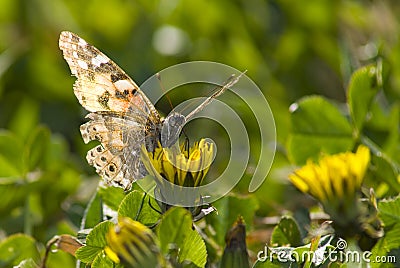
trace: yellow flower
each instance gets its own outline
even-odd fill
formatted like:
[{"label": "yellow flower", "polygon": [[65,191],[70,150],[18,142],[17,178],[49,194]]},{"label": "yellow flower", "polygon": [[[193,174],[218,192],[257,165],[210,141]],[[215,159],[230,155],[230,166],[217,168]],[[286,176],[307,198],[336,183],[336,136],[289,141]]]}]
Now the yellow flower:
[{"label": "yellow flower", "polygon": [[121,262],[129,267],[159,267],[163,260],[155,241],[154,235],[151,230],[139,222],[138,222],[126,217],[123,217],[118,220],[118,224],[109,230],[106,236],[108,246],[105,249],[107,256],[116,263],[121,263]]},{"label": "yellow flower", "polygon": [[370,161],[370,152],[368,146],[360,145],[355,153],[348,152],[322,157],[318,164],[311,161],[307,161],[306,165],[299,169],[289,176],[290,180],[299,190],[312,196],[321,203],[326,213],[328,213],[333,222],[333,226],[338,234],[348,237],[364,233],[373,234],[366,229],[370,226],[370,216],[364,204],[360,201],[359,197],[363,180]]},{"label": "yellow flower", "polygon": [[[191,148],[185,148],[184,144],[181,145],[179,150],[172,148],[163,148],[159,145],[154,152],[147,152],[148,157],[156,172],[162,176],[165,179],[172,183],[180,186],[197,187],[201,184],[208,172],[213,159],[214,148],[213,144],[208,142],[204,139],[199,140],[201,141],[195,143]],[[157,182],[162,184],[162,180]]]},{"label": "yellow flower", "polygon": [[349,152],[342,153],[323,157],[319,162],[319,164],[313,163],[311,160],[307,161],[306,165],[299,169],[289,176],[292,183],[301,191],[309,194],[318,200],[323,203],[334,202],[338,200],[351,200],[360,189],[370,160],[370,155],[369,148],[363,145],[360,145],[355,153]]},{"label": "yellow flower", "polygon": [[[199,190],[201,185],[209,170],[211,164],[214,158],[214,144],[209,142],[205,139],[201,139],[200,141],[195,143],[189,148],[183,144],[179,147],[178,145],[163,149],[159,143],[154,152],[148,152],[144,146],[142,147],[141,158],[144,165],[149,174],[149,176],[155,183],[154,194],[162,213],[166,212],[171,206],[186,204],[184,206],[191,212],[195,221],[210,213],[214,210],[211,205],[205,202]],[[187,188],[192,188],[188,192]],[[189,202],[190,206],[186,205]]]}]

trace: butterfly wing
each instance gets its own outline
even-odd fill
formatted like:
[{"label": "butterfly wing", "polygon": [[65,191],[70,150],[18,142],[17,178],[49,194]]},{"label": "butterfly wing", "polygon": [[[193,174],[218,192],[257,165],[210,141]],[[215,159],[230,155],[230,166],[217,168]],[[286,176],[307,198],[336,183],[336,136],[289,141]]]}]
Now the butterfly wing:
[{"label": "butterfly wing", "polygon": [[74,85],[74,92],[81,105],[87,110],[91,112],[87,117],[91,120],[81,126],[81,132],[85,143],[94,140],[99,140],[102,144],[88,151],[87,158],[88,162],[95,167],[97,172],[108,181],[121,185],[125,188],[129,188],[134,180],[141,178],[146,174],[144,167],[140,160],[140,146],[146,142],[146,136],[156,135],[147,130],[156,129],[160,122],[160,116],[151,102],[127,74],[123,70],[100,51],[75,34],[65,31],[60,34],[59,46],[73,74],[77,79]]}]

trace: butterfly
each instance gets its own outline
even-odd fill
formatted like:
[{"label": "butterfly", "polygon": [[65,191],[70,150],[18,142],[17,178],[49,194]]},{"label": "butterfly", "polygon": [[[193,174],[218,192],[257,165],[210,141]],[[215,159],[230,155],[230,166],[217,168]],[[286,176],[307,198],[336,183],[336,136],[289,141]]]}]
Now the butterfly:
[{"label": "butterfly", "polygon": [[142,178],[148,174],[140,158],[141,148],[144,144],[148,152],[153,152],[159,142],[164,149],[170,147],[176,143],[184,125],[192,116],[200,111],[215,98],[238,81],[240,76],[232,76],[222,87],[186,116],[179,113],[172,113],[163,119],[154,106],[144,93],[128,75],[116,64],[100,51],[72,32],[64,31],[60,34],[59,43],[60,47],[73,75],[77,77],[73,87],[75,95],[82,106],[90,112],[86,117],[90,120],[79,127],[85,144],[95,139],[99,141],[99,145],[88,151],[86,158],[89,164],[95,167],[97,173],[109,183],[129,189],[134,181]]}]

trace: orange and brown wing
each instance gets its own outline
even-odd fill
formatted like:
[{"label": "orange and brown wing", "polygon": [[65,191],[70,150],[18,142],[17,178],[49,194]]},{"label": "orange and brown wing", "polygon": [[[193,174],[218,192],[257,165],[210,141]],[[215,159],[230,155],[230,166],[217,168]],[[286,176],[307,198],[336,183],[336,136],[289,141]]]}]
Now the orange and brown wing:
[{"label": "orange and brown wing", "polygon": [[75,82],[74,88],[74,92],[79,101],[84,108],[91,112],[104,111],[110,111],[126,113],[130,107],[143,110],[144,113],[151,114],[152,117],[158,117],[158,113],[152,104],[145,95],[127,74],[116,64],[100,51],[75,34],[67,31],[63,31],[60,36],[59,43],[59,48],[63,51],[63,55],[69,66],[73,75],[79,79]]},{"label": "orange and brown wing", "polygon": [[97,173],[109,182],[113,182],[126,188],[130,188],[131,182],[143,176],[145,172],[142,167],[139,155],[141,145],[145,143],[146,128],[148,124],[155,125],[160,124],[160,116],[152,104],[145,95],[133,81],[122,69],[96,48],[75,34],[65,31],[60,34],[59,46],[71,70],[72,74],[76,76],[77,80],[74,85],[74,92],[81,105],[87,110],[91,112],[87,117],[91,120],[80,127],[83,138],[86,143],[92,140],[98,140],[102,143],[88,152],[87,161],[96,168]]}]

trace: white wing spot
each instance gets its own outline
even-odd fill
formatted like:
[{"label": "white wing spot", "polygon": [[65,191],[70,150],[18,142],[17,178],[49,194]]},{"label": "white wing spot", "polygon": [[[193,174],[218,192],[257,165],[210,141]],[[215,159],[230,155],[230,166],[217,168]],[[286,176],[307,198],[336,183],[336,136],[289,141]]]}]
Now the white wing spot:
[{"label": "white wing spot", "polygon": [[129,90],[133,89],[132,84],[126,80],[119,80],[114,83],[114,84],[120,91]]},{"label": "white wing spot", "polygon": [[87,44],[87,42],[85,40],[81,39],[79,39],[79,43],[77,43],[81,46],[86,46]]},{"label": "white wing spot", "polygon": [[100,54],[97,55],[97,56],[92,59],[92,64],[98,67],[103,63],[107,63],[109,61],[108,58],[107,58],[104,56]]},{"label": "white wing spot", "polygon": [[88,68],[88,67],[87,63],[81,60],[77,60],[78,65],[83,69],[87,70]]},{"label": "white wing spot", "polygon": [[75,58],[79,58],[78,55],[79,54],[75,51],[73,51],[73,57]]}]

